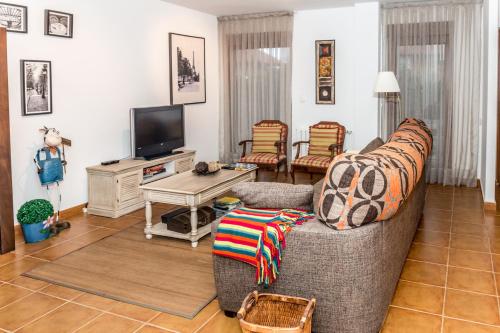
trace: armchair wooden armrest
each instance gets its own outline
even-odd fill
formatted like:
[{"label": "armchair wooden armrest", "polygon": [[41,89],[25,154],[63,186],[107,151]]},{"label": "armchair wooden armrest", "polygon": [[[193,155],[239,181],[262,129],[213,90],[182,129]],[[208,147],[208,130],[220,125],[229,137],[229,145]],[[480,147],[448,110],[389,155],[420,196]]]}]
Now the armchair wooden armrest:
[{"label": "armchair wooden armrest", "polygon": [[300,152],[301,144],[308,144],[311,142],[309,141],[297,141],[292,144],[292,147],[298,146],[296,153],[295,159],[298,159],[300,156]]},{"label": "armchair wooden armrest", "polygon": [[283,141],[275,141],[274,146],[277,147],[277,158],[279,162],[279,158],[280,156],[281,150],[280,148],[283,143],[285,147],[285,156],[286,154],[286,147],[287,141],[285,140],[281,140]]},{"label": "armchair wooden armrest", "polygon": [[246,157],[246,151],[247,143],[251,143],[254,141],[252,140],[243,140],[238,143],[239,146],[243,146],[243,149],[241,157],[242,159],[245,155]]},{"label": "armchair wooden armrest", "polygon": [[274,146],[278,147],[282,144],[286,144],[288,142],[286,141],[275,141]]},{"label": "armchair wooden armrest", "polygon": [[240,144],[240,146],[245,144],[249,142],[253,142],[254,141],[250,139],[248,140],[243,140],[238,143],[239,146]]},{"label": "armchair wooden armrest", "polygon": [[294,142],[292,146],[294,147],[301,144],[309,144],[309,141],[296,141],[298,142]]},{"label": "armchair wooden armrest", "polygon": [[343,144],[331,144],[328,148],[331,152],[331,157],[333,158],[337,155],[342,153],[343,148]]}]

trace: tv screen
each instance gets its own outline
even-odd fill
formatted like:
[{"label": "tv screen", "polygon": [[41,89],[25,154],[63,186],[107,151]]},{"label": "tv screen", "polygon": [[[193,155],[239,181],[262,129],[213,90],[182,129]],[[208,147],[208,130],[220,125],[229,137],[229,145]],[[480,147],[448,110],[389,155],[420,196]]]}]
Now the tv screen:
[{"label": "tv screen", "polygon": [[166,155],[171,154],[173,150],[184,146],[184,112],[183,105],[168,106],[145,108],[136,108],[131,110],[131,119],[132,149],[134,157],[149,159]]}]

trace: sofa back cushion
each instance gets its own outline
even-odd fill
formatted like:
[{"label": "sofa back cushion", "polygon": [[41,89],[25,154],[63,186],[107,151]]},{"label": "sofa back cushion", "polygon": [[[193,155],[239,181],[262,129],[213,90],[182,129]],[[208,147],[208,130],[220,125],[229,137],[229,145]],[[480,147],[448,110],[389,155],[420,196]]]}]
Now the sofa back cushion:
[{"label": "sofa back cushion", "polygon": [[251,183],[240,183],[232,187],[232,192],[248,207],[256,208],[293,209],[301,209],[309,211],[312,209],[313,191],[313,185],[297,185],[282,183],[260,182],[253,182]]},{"label": "sofa back cushion", "polygon": [[406,119],[389,139],[387,143],[367,154],[343,154],[334,159],[330,165],[326,175],[319,204],[319,218],[326,224],[334,229],[341,230],[356,228],[370,222],[386,220],[394,215],[404,201],[410,194],[422,175],[425,161],[430,154],[432,147],[432,136],[430,131],[423,122],[415,119]]},{"label": "sofa back cushion", "polygon": [[368,143],[359,153],[361,154],[365,154],[371,152],[376,149],[385,144],[384,143],[384,142],[379,136]]}]

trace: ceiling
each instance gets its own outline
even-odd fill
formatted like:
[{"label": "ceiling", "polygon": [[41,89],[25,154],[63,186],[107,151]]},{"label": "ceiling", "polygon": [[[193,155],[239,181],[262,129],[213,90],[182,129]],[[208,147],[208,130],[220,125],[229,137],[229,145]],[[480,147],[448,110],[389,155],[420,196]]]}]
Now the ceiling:
[{"label": "ceiling", "polygon": [[279,11],[288,11],[337,7],[352,3],[354,1],[348,0],[163,0],[165,1],[218,16],[266,12]]}]

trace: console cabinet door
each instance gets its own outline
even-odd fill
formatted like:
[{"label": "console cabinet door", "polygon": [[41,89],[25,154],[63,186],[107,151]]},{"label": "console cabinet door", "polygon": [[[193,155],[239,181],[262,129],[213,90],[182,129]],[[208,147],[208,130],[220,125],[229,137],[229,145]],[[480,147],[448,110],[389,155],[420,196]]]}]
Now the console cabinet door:
[{"label": "console cabinet door", "polygon": [[117,205],[120,209],[134,204],[143,200],[142,190],[139,189],[139,187],[142,182],[143,178],[142,169],[140,170],[131,172],[119,175],[116,176],[117,190]]}]

